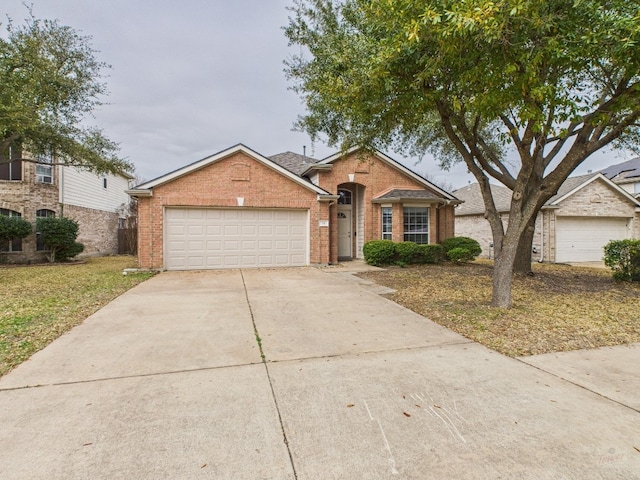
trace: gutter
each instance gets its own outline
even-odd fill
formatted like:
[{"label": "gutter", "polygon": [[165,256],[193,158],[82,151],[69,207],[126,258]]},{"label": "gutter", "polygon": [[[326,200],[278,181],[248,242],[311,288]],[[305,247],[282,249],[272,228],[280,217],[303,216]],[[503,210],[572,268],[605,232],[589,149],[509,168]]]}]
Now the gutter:
[{"label": "gutter", "polygon": [[125,191],[129,196],[138,198],[145,197],[153,197],[152,190],[148,189],[128,189],[130,190],[125,190]]}]

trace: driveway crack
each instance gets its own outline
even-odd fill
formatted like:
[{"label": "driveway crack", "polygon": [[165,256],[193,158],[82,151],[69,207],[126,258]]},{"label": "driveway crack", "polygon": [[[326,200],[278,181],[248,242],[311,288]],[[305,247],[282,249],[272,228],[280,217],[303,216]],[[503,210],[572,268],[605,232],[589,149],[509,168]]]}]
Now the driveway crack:
[{"label": "driveway crack", "polygon": [[251,319],[254,331],[255,338],[258,345],[263,364],[265,369],[268,381],[271,391],[283,438],[288,454],[295,480],[299,479],[298,478],[296,469],[289,443],[283,422],[281,413],[269,369],[263,349],[262,340],[258,331],[245,280],[244,275],[242,270],[240,270],[245,296]]}]

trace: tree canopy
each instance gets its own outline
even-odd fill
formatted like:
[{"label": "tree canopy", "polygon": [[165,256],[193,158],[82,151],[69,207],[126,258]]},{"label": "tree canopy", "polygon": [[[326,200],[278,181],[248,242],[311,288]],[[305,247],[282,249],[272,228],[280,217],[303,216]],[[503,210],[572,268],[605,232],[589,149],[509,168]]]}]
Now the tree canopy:
[{"label": "tree canopy", "polygon": [[85,120],[102,102],[102,98],[106,93],[106,86],[102,81],[102,71],[109,66],[95,58],[96,52],[91,46],[89,37],[83,36],[70,27],[61,25],[55,20],[42,20],[34,18],[31,14],[20,27],[9,20],[6,25],[6,37],[0,39],[0,151],[5,161],[14,160],[6,154],[10,146],[29,153],[27,160],[34,160],[42,156],[54,159],[56,163],[81,167],[100,173],[130,172],[133,165],[118,156],[118,145],[104,135],[100,129],[85,126]]},{"label": "tree canopy", "polygon": [[[511,306],[511,275],[518,252],[533,234],[533,220],[544,203],[555,194],[568,175],[590,155],[606,146],[638,146],[640,106],[640,7],[636,2],[575,0],[345,0],[297,0],[285,31],[291,44],[301,46],[301,53],[286,62],[286,71],[308,108],[296,125],[315,138],[326,136],[329,142],[347,148],[357,144],[415,154],[433,153],[443,167],[462,160],[478,181],[493,234],[496,256],[492,305],[506,307]],[[513,191],[508,227],[504,226],[494,204],[489,185],[490,176]],[[519,164],[509,162],[514,151]]]}]

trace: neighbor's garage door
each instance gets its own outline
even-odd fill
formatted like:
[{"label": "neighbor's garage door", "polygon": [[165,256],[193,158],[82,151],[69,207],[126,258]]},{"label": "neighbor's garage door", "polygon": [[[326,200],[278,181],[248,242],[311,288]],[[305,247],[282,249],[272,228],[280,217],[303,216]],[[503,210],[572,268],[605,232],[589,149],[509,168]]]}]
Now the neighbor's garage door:
[{"label": "neighbor's garage door", "polygon": [[556,262],[578,262],[601,261],[603,257],[603,247],[611,240],[625,239],[629,236],[627,225],[627,218],[559,217],[556,221]]},{"label": "neighbor's garage door", "polygon": [[166,208],[165,213],[165,265],[167,269],[174,270],[259,267],[302,266],[307,264],[308,239],[307,210],[215,209]]}]

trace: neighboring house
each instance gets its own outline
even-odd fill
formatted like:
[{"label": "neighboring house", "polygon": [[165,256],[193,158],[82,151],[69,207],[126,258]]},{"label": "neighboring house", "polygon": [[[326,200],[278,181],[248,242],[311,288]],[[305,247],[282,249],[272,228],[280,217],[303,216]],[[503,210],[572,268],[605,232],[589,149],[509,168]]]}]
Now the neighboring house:
[{"label": "neighboring house", "polygon": [[637,198],[640,198],[640,156],[631,160],[619,164],[613,165],[601,171],[601,173]]},{"label": "neighboring house", "polygon": [[[640,202],[625,190],[600,173],[568,178],[560,188],[557,194],[544,205],[536,220],[536,228],[533,242],[534,260],[560,263],[602,261],[604,245],[611,240],[630,238],[640,238]],[[452,193],[465,202],[456,208],[456,234],[460,236],[469,236],[480,242],[484,257],[494,257],[491,229],[484,215],[485,209],[478,183],[458,189]],[[495,204],[503,219],[503,224],[507,227],[512,191],[503,186],[491,185]]]},{"label": "neighboring house", "polygon": [[[62,216],[76,220],[79,224],[79,233],[77,241],[84,244],[85,249],[82,255],[99,255],[117,253],[118,241],[119,208],[130,201],[126,193],[131,177],[120,175],[97,175],[77,168],[48,164],[41,164],[16,158],[13,162],[0,162],[0,214],[21,217],[34,224],[39,217],[58,217]],[[45,248],[34,229],[34,233],[22,240],[15,240],[5,245],[0,245],[0,261],[13,263],[45,261]]]},{"label": "neighboring house", "polygon": [[362,258],[363,243],[374,239],[409,240],[421,243],[436,243],[454,235],[454,205],[459,203],[456,198],[382,153],[367,156],[355,148],[345,155],[337,154],[320,161],[289,152],[268,158],[242,145],[237,145],[138,186],[127,193],[138,198],[138,259],[140,267],[176,270],[253,267],[303,266],[313,264],[333,264],[343,259]]}]

